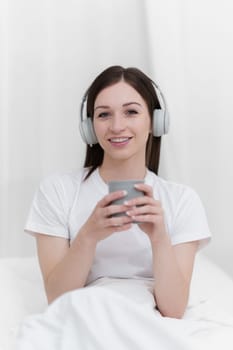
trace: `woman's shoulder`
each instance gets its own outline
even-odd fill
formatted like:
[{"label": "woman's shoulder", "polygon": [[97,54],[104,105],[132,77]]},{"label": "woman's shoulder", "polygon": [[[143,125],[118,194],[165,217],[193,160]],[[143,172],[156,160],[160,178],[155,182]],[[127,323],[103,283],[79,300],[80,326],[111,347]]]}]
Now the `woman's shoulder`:
[{"label": "woman's shoulder", "polygon": [[173,181],[164,178],[153,173],[152,172],[150,176],[154,178],[153,184],[154,190],[158,193],[159,197],[166,197],[170,199],[173,199],[177,201],[183,199],[198,197],[198,195],[195,189],[190,186],[190,185]]},{"label": "woman's shoulder", "polygon": [[70,171],[64,172],[54,172],[47,175],[42,178],[40,182],[39,187],[44,189],[51,190],[63,189],[63,191],[69,191],[76,190],[77,188],[85,177],[87,172],[87,168],[77,168],[79,169],[74,169]]}]

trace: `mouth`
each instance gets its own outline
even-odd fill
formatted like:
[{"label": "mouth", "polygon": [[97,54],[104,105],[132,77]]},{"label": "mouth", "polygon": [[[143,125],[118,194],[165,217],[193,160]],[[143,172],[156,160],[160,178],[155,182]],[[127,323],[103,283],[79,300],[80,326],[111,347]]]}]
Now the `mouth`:
[{"label": "mouth", "polygon": [[132,138],[133,137],[116,137],[112,138],[109,138],[108,140],[112,145],[116,146],[120,146],[128,144],[129,142]]},{"label": "mouth", "polygon": [[114,137],[116,138],[110,138],[109,141],[114,143],[118,143],[125,142],[131,139],[131,137],[116,137],[118,138]]}]

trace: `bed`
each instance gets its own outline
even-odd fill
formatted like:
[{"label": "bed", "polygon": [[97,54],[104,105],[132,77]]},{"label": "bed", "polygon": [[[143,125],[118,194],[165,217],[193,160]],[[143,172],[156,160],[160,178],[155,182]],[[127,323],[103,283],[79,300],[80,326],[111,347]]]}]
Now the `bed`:
[{"label": "bed", "polygon": [[[100,350],[109,349],[148,350],[156,348],[169,350],[194,349],[233,349],[233,280],[219,267],[202,253],[199,253],[196,258],[187,310],[182,320],[176,320],[167,318],[155,317],[155,310],[150,291],[150,282],[138,280],[127,280],[104,278],[81,290],[70,292],[57,300],[48,308],[41,275],[36,257],[14,258],[0,258],[0,278],[1,282],[0,297],[0,350],[11,350],[16,348],[21,350],[46,349],[52,350],[65,349]],[[62,347],[58,339],[66,328],[66,333],[62,339]],[[97,338],[102,331],[102,337]],[[34,334],[31,340],[29,334]],[[157,339],[159,343],[153,343]],[[82,320],[77,318],[82,316]],[[37,346],[33,345],[35,341]]]}]

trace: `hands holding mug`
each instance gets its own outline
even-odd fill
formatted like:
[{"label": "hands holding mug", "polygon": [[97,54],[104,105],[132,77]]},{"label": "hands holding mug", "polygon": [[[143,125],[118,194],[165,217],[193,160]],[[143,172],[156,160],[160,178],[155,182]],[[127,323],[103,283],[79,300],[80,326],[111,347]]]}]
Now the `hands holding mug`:
[{"label": "hands holding mug", "polygon": [[165,232],[165,228],[163,212],[160,201],[154,199],[152,187],[139,180],[128,180],[124,181],[115,181],[109,183],[109,193],[100,200],[84,225],[82,229],[88,234],[89,238],[97,242],[106,238],[113,233],[128,230],[133,223],[137,223],[142,230],[152,239]]}]

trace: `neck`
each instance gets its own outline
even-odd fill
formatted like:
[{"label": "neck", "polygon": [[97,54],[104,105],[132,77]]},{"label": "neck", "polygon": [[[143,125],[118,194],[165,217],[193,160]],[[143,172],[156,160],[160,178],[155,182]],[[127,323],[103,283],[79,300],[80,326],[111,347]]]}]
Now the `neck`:
[{"label": "neck", "polygon": [[139,164],[139,165],[134,162],[131,163],[128,159],[124,162],[120,161],[121,162],[114,161],[116,162],[111,162],[111,164],[105,164],[105,161],[99,168],[99,172],[102,178],[105,182],[121,180],[127,180],[131,179],[140,180],[144,178],[146,174],[146,168],[145,163]]}]

